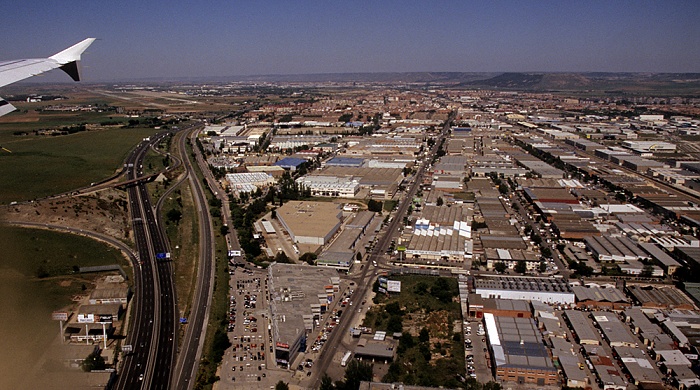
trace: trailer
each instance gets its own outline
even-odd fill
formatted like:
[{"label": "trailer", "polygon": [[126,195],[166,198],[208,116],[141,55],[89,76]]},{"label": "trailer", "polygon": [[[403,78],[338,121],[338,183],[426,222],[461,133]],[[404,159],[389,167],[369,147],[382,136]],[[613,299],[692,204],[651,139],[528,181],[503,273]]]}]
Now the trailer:
[{"label": "trailer", "polygon": [[346,352],[341,361],[341,366],[343,367],[347,366],[348,363],[353,352],[349,351],[347,352]]}]

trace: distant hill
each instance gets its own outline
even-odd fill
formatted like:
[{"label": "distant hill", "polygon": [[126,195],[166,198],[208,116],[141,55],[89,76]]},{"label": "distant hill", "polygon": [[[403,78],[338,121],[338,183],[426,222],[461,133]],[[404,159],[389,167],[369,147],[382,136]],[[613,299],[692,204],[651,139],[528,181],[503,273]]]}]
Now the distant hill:
[{"label": "distant hill", "polygon": [[429,87],[433,85],[448,88],[491,89],[510,91],[561,92],[583,95],[614,94],[644,94],[662,96],[700,96],[700,73],[616,73],[594,72],[562,72],[556,73],[538,72],[385,72],[383,73],[336,73],[229,76],[222,77],[152,78],[120,81],[132,83],[228,83],[232,82],[273,83],[351,83],[422,84]]},{"label": "distant hill", "polygon": [[667,94],[700,95],[700,73],[592,73],[504,73],[488,78],[463,82],[459,86],[466,87],[487,88],[520,91],[554,92],[561,91],[624,93],[656,93]]},{"label": "distant hill", "polygon": [[329,73],[307,74],[283,74],[204,77],[170,78],[148,78],[136,80],[124,80],[124,82],[213,82],[217,83],[238,82],[259,82],[322,83],[329,82],[346,83],[350,82],[363,83],[408,83],[431,84],[457,84],[490,78],[500,73],[494,72],[489,73],[481,72],[384,72],[382,73]]}]

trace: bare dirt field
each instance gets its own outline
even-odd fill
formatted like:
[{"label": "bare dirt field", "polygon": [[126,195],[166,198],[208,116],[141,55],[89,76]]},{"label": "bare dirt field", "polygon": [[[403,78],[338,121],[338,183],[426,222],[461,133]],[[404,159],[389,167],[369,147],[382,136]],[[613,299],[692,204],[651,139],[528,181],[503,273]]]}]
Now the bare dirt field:
[{"label": "bare dirt field", "polygon": [[29,222],[58,225],[92,231],[108,235],[126,242],[131,242],[131,229],[128,216],[126,193],[120,190],[109,189],[88,195],[80,196],[74,196],[36,201],[35,202],[4,206],[0,210],[0,221],[12,221]]}]

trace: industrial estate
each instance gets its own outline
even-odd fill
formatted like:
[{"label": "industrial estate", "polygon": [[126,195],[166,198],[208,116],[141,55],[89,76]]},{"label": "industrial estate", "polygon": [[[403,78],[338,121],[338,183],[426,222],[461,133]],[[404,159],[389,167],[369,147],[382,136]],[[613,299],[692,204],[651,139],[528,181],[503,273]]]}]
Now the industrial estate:
[{"label": "industrial estate", "polygon": [[[52,343],[30,375],[34,382],[17,382],[17,388],[31,386],[78,388],[158,389],[253,388],[341,389],[486,388],[685,389],[700,388],[700,98],[618,92],[541,92],[479,87],[449,82],[242,82],[198,85],[174,84],[83,85],[79,93],[56,86],[52,93],[6,96],[20,110],[1,119],[5,166],[24,142],[67,139],[87,134],[147,129],[110,175],[72,187],[4,201],[1,217],[9,226],[85,235],[116,248],[129,260],[120,265],[77,266],[69,272],[85,284],[68,305],[50,308],[61,332]],[[39,116],[39,127],[29,130],[26,118]],[[62,118],[59,126],[41,124],[53,115]],[[65,116],[82,119],[65,127]]]}]

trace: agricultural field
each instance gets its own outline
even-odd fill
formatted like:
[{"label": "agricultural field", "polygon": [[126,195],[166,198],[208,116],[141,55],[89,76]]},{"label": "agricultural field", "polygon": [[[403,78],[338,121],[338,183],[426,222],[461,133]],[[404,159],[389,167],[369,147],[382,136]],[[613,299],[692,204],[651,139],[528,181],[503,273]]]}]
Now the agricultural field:
[{"label": "agricultural field", "polygon": [[69,306],[73,296],[83,293],[84,288],[90,288],[95,275],[83,275],[74,273],[75,267],[99,265],[120,264],[126,269],[127,262],[119,251],[88,238],[42,230],[16,228],[0,225],[0,241],[3,247],[0,259],[0,309],[3,314],[0,318],[0,349],[5,351],[0,358],[0,365],[4,368],[0,383],[0,388],[21,388],[20,383],[37,368],[43,353],[58,336],[58,324],[50,319],[51,312]]},{"label": "agricultural field", "polygon": [[459,381],[458,375],[465,376],[466,370],[465,366],[463,342],[461,334],[461,315],[459,303],[455,299],[458,295],[457,280],[450,278],[412,275],[408,276],[393,276],[388,279],[401,281],[401,293],[388,295],[378,293],[375,298],[376,305],[367,313],[363,325],[372,329],[403,333],[398,347],[396,360],[389,366],[388,372],[383,379],[384,382],[400,382],[412,385],[458,387],[464,384]]},{"label": "agricultural field", "polygon": [[91,131],[85,131],[69,135],[57,136],[8,136],[4,125],[0,125],[0,138],[6,139],[10,138],[10,142],[3,142],[2,146],[12,152],[0,151],[0,175],[3,179],[3,190],[0,194],[0,204],[7,204],[11,202],[31,200],[65,192],[82,187],[88,186],[92,183],[108,177],[121,169],[121,165],[130,150],[144,138],[158,131],[150,128],[115,128]]}]

